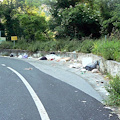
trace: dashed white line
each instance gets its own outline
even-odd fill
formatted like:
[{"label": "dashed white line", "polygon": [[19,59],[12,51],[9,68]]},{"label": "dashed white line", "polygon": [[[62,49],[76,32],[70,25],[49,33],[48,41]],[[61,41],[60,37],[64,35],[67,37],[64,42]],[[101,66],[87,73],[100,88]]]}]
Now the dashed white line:
[{"label": "dashed white line", "polygon": [[10,67],[6,67],[15,73],[22,81],[28,90],[32,97],[35,103],[37,108],[42,120],[50,120],[50,119],[42,103],[33,89],[24,77],[19,73],[15,70]]},{"label": "dashed white line", "polygon": [[1,64],[3,66],[7,66],[5,64]]}]

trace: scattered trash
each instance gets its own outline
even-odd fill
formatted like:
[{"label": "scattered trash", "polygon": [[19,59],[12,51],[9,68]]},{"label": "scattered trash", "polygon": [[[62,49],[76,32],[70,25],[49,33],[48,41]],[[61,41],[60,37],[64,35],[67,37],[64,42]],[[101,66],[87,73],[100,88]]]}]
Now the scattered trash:
[{"label": "scattered trash", "polygon": [[76,51],[71,52],[74,53],[76,53]]},{"label": "scattered trash", "polygon": [[28,59],[32,59],[34,57],[28,57]]},{"label": "scattered trash", "polygon": [[50,54],[55,54],[55,52],[51,52]]},{"label": "scattered trash", "polygon": [[111,107],[106,106],[103,108],[110,109],[111,109]]},{"label": "scattered trash", "polygon": [[12,53],[11,52],[10,57],[14,57],[15,55],[16,54]]},{"label": "scattered trash", "polygon": [[28,58],[28,55],[26,54],[22,56],[24,57],[22,58]]},{"label": "scattered trash", "polygon": [[83,67],[84,67],[89,64],[92,63],[92,58],[90,57],[86,57],[82,59],[82,63]]},{"label": "scattered trash", "polygon": [[34,68],[26,68],[23,70],[32,70]]},{"label": "scattered trash", "polygon": [[77,93],[79,91],[74,91]]},{"label": "scattered trash", "polygon": [[74,63],[70,65],[69,64],[69,68],[77,68],[78,69],[82,67],[82,64],[78,63]]},{"label": "scattered trash", "polygon": [[100,64],[99,63],[97,60],[95,63],[92,63],[85,66],[85,69],[89,71],[91,71],[96,68],[98,67],[96,66]]},{"label": "scattered trash", "polygon": [[108,94],[110,93],[106,93],[106,96],[110,95]]},{"label": "scattered trash", "polygon": [[21,59],[24,57],[21,55],[19,55],[18,58]]},{"label": "scattered trash", "polygon": [[71,58],[69,57],[63,57],[65,58],[61,58],[64,59],[66,61],[70,61]]},{"label": "scattered trash", "polygon": [[94,69],[93,68],[92,73],[99,73],[99,70],[98,69]]},{"label": "scattered trash", "polygon": [[81,74],[82,74],[86,73],[86,69],[81,69]]},{"label": "scattered trash", "polygon": [[46,60],[48,59],[44,56],[39,59],[41,60]]},{"label": "scattered trash", "polygon": [[58,56],[54,54],[52,54],[44,56],[48,59],[46,60],[53,60],[57,59]]},{"label": "scattered trash", "polygon": [[56,61],[66,62],[66,60],[61,58],[62,59]]},{"label": "scattered trash", "polygon": [[80,102],[86,103],[88,101],[82,101]]},{"label": "scattered trash", "polygon": [[112,114],[109,114],[109,118],[113,116]]}]

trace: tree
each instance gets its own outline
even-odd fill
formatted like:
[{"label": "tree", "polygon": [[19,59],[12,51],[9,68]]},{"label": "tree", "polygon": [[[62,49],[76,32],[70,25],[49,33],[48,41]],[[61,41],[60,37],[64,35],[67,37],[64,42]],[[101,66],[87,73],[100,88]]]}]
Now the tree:
[{"label": "tree", "polygon": [[95,37],[95,38],[100,36],[100,32],[99,13],[96,11],[94,10],[93,12],[92,8],[90,8],[84,5],[85,4],[82,4],[78,5],[73,8],[68,8],[64,10],[61,14],[62,18],[61,27],[65,28],[63,32],[67,34],[65,35],[72,37],[70,38],[74,38],[75,37],[79,39],[83,37],[90,36],[91,34],[91,37]]},{"label": "tree", "polygon": [[33,14],[29,15],[31,14],[21,14],[17,17],[19,17],[19,20],[21,28],[23,28],[23,34],[27,42],[31,42],[35,40],[45,40],[46,38],[46,32],[47,26],[47,22],[46,22],[44,17]]},{"label": "tree", "polygon": [[92,35],[92,37],[99,37],[100,35],[100,25],[99,20],[100,16],[99,12],[95,9],[94,8],[94,0],[65,0],[67,1],[58,0],[57,3],[54,4],[57,6],[53,6],[52,13],[53,18],[52,19],[51,21],[55,21],[51,24],[51,28],[53,28],[56,32],[57,30],[57,36],[59,37],[70,36],[72,38],[76,37],[80,39],[81,38],[87,36]]},{"label": "tree", "polygon": [[1,36],[5,36],[5,30],[4,26],[2,22],[2,12],[3,6],[2,8],[2,3],[0,3],[0,26]]},{"label": "tree", "polygon": [[104,34],[108,34],[110,35],[114,27],[114,29],[119,29],[120,31],[120,15],[119,11],[120,9],[120,0],[100,0],[99,4],[100,8],[101,16],[102,33]]},{"label": "tree", "polygon": [[18,36],[22,35],[20,34],[21,32],[21,28],[19,26],[18,20],[16,16],[16,15],[18,12],[18,8],[23,7],[23,1],[25,0],[21,1],[23,0],[4,0],[2,4],[1,5],[2,9],[1,11],[3,23],[4,26],[7,39],[7,40],[11,40],[11,36],[17,35]]}]

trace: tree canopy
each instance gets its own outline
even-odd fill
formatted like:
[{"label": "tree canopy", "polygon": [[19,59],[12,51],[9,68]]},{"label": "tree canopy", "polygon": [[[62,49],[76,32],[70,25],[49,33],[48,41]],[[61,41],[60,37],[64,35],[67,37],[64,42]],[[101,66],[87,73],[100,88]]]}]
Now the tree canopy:
[{"label": "tree canopy", "polygon": [[30,42],[38,40],[40,41],[53,39],[53,37],[59,38],[70,37],[70,39],[76,38],[80,40],[81,40],[82,37],[86,37],[90,36],[93,38],[98,38],[102,36],[103,35],[111,34],[114,28],[114,30],[120,31],[120,0],[3,0],[3,2],[0,2],[0,29],[2,32],[2,36],[6,36],[8,41],[9,39],[10,41],[10,37],[16,35],[20,38],[24,38],[27,42]]}]

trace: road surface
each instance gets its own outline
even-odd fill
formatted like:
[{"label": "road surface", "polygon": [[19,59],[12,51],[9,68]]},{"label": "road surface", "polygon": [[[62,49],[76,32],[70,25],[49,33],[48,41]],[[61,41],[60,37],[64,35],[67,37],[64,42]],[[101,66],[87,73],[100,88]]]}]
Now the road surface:
[{"label": "road surface", "polygon": [[[97,100],[86,93],[75,87],[45,73],[41,71],[27,62],[15,59],[0,57],[0,120],[119,120],[117,116],[118,115],[113,114],[111,110],[104,108],[100,101]],[[76,79],[75,77],[73,80]]]}]

